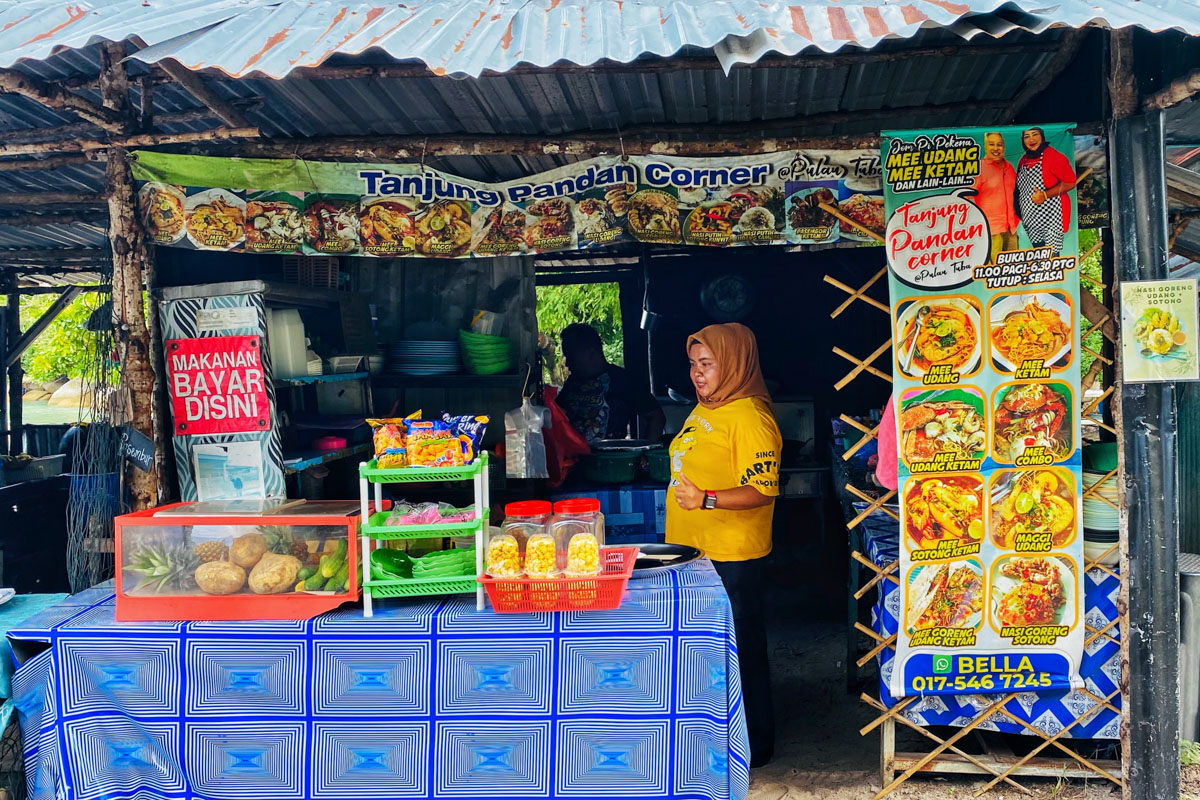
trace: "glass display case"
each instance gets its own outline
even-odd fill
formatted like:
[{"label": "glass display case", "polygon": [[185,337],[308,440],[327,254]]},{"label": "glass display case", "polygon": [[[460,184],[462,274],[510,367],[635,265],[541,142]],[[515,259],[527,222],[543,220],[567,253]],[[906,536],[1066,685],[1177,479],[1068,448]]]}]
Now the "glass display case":
[{"label": "glass display case", "polygon": [[355,502],[314,502],[258,499],[204,503],[181,503],[121,516],[115,519],[116,619],[123,621],[174,620],[248,620],[307,619],[359,598],[360,588],[356,541],[360,507]]}]

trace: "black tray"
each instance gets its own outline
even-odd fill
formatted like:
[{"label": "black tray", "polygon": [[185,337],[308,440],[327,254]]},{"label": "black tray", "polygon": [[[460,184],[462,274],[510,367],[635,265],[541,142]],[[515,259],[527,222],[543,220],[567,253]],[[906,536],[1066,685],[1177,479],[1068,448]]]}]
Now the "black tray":
[{"label": "black tray", "polygon": [[[652,575],[676,569],[700,559],[702,555],[698,549],[686,545],[646,543],[629,545],[638,547],[640,551],[632,574],[633,578]],[[657,556],[662,557],[646,558],[642,555]],[[668,560],[667,556],[674,556]]]}]

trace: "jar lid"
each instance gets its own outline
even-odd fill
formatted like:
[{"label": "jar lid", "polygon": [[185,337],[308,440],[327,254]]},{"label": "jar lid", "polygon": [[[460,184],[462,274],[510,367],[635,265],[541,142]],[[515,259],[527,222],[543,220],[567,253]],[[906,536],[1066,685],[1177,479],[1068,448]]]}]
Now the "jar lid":
[{"label": "jar lid", "polygon": [[568,514],[591,513],[598,513],[601,509],[601,505],[599,500],[595,498],[574,498],[560,501],[554,504],[554,513]]},{"label": "jar lid", "polygon": [[520,502],[510,503],[505,506],[505,516],[528,517],[549,516],[552,511],[552,506],[550,502],[546,501],[524,501]]}]

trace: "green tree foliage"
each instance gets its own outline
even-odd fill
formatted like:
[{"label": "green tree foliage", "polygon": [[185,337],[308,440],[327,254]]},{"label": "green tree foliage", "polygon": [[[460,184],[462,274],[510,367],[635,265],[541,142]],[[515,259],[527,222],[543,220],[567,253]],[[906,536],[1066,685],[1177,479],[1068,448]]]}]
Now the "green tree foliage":
[{"label": "green tree foliage", "polygon": [[547,361],[550,382],[560,386],[565,377],[565,371],[561,359],[559,333],[570,324],[580,322],[592,325],[600,335],[607,360],[614,365],[623,365],[623,332],[618,283],[593,283],[569,285],[537,287],[537,318],[539,331],[550,341],[552,354]]},{"label": "green tree foliage", "polygon": [[[64,377],[73,378],[82,376],[96,357],[96,338],[94,333],[86,330],[85,325],[90,315],[103,301],[98,293],[83,293],[67,306],[27,350],[22,357],[22,366],[27,377],[35,381],[44,382]],[[20,303],[21,331],[27,330],[55,301],[55,295],[22,295]]]},{"label": "green tree foliage", "polygon": [[[1081,290],[1091,292],[1097,299],[1104,300],[1100,286],[1102,279],[1101,250],[1087,258],[1080,261],[1079,268],[1081,277],[1086,276],[1093,280],[1081,280]],[[1093,247],[1099,239],[1100,232],[1096,230],[1081,230],[1079,234],[1079,250],[1081,255]],[[1098,330],[1082,338],[1082,345],[1100,353],[1104,342],[1102,333]],[[1081,374],[1086,374],[1095,360],[1095,356],[1086,351],[1082,351],[1080,360]],[[1081,333],[1085,333],[1092,324],[1079,312],[1078,317]]]}]

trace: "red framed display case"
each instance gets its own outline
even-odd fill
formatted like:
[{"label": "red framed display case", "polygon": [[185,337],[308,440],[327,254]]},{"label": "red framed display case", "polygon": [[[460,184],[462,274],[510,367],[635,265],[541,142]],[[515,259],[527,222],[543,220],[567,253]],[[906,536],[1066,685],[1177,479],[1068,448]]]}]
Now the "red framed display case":
[{"label": "red framed display case", "polygon": [[236,501],[229,503],[180,503],[120,516],[115,519],[116,619],[120,621],[266,620],[307,619],[360,598],[357,549],[358,502]]}]

